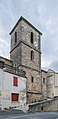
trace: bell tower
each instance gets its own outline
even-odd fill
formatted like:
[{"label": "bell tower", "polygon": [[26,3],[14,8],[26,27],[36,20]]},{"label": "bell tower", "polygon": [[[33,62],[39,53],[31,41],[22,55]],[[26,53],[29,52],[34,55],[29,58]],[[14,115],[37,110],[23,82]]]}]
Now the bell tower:
[{"label": "bell tower", "polygon": [[40,100],[42,96],[41,93],[41,75],[40,77],[41,71],[41,37],[42,33],[37,29],[29,22],[24,18],[23,19],[22,15],[16,24],[13,28],[10,33],[11,37],[11,48],[10,55],[10,59],[14,61],[12,62],[15,62],[18,68],[23,69],[21,70],[25,71],[27,78],[27,103],[28,103]]}]

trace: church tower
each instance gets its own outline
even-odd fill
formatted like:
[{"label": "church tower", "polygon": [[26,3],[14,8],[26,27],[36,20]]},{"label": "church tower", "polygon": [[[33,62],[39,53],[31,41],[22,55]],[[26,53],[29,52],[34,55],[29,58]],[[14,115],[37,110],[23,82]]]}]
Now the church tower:
[{"label": "church tower", "polygon": [[29,22],[24,18],[23,19],[22,15],[16,24],[13,28],[10,33],[11,37],[11,44],[10,59],[13,60],[14,64],[16,64],[16,67],[23,70],[24,71],[25,71],[27,79],[27,103],[28,103],[40,100],[42,95],[41,94],[41,75],[40,77],[41,71],[41,37],[42,33],[38,30]]}]

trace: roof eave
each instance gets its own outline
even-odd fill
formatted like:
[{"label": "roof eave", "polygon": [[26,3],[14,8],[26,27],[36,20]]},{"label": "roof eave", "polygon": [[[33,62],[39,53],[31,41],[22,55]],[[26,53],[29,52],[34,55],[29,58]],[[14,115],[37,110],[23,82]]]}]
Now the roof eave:
[{"label": "roof eave", "polygon": [[21,16],[20,18],[15,25],[9,34],[11,35],[14,30],[16,27],[20,22],[22,20],[26,22],[28,24],[34,29],[38,32],[39,32],[40,35],[42,35],[42,33],[29,22],[23,17]]}]

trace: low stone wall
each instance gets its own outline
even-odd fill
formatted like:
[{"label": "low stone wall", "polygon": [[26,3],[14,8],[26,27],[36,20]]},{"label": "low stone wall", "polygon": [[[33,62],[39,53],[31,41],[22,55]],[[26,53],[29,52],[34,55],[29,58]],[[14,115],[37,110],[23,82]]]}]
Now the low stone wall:
[{"label": "low stone wall", "polygon": [[53,100],[48,100],[40,102],[29,104],[29,111],[33,111],[31,112],[36,111],[54,111],[58,110],[58,99],[51,99]]}]

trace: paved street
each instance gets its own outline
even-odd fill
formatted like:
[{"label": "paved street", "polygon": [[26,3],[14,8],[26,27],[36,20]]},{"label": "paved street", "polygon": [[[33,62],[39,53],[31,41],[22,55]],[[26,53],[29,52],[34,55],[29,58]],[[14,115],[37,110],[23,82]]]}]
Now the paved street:
[{"label": "paved street", "polygon": [[0,119],[58,119],[58,113],[56,112],[43,112],[37,113],[39,112],[35,113],[23,113],[22,111],[16,110],[12,110],[14,111],[0,111]]}]

